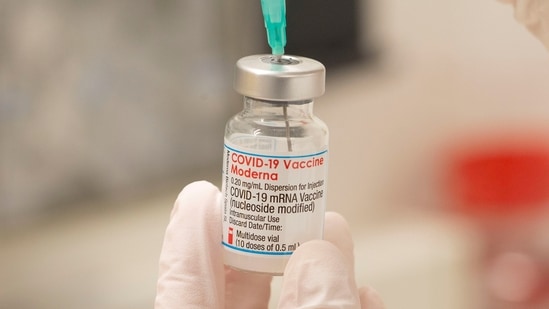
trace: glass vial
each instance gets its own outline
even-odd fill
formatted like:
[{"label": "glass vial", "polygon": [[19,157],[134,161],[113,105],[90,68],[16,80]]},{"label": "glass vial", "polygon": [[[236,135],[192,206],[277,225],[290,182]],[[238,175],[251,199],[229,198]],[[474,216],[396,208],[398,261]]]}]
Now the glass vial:
[{"label": "glass vial", "polygon": [[255,55],[242,58],[236,64],[234,86],[236,91],[244,96],[244,109],[228,121],[225,132],[224,147],[222,196],[224,261],[226,265],[241,270],[279,275],[283,273],[289,257],[298,246],[306,241],[322,238],[326,196],[328,153],[328,130],[325,124],[313,115],[313,99],[324,94],[325,78],[325,67],[319,62],[308,58],[289,56]]}]

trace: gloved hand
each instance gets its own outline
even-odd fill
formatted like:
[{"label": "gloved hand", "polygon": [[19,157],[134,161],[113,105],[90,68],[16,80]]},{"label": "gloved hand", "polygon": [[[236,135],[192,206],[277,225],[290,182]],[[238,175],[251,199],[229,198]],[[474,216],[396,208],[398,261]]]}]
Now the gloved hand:
[{"label": "gloved hand", "polygon": [[549,1],[545,0],[500,0],[501,2],[510,3],[515,7],[515,17],[519,22],[523,24],[539,39],[540,39],[547,49],[549,49]]},{"label": "gloved hand", "polygon": [[[271,276],[237,271],[223,265],[221,235],[221,195],[218,189],[210,183],[202,181],[193,183],[184,188],[176,201],[166,233],[160,258],[160,268],[155,305],[156,309],[203,308],[267,308],[270,295]],[[354,276],[354,266],[353,244],[347,222],[337,213],[326,213],[325,224],[325,240],[316,240],[302,244],[292,255],[286,268],[279,304],[279,308],[341,308],[383,309],[383,305],[377,293],[367,288],[357,289]]]}]

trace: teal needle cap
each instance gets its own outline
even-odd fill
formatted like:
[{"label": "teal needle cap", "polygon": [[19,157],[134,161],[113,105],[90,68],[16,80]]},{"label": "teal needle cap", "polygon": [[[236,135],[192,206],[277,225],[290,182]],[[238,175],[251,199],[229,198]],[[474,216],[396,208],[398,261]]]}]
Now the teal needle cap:
[{"label": "teal needle cap", "polygon": [[267,36],[269,46],[271,47],[273,55],[284,55],[284,48],[286,44],[286,11],[285,0],[261,0],[261,4]]}]

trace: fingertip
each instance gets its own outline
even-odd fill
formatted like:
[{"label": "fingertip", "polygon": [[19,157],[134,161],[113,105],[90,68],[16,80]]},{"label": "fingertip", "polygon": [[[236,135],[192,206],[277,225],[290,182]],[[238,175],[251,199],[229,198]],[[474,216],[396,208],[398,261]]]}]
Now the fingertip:
[{"label": "fingertip", "polygon": [[185,186],[178,195],[174,207],[172,211],[172,215],[181,207],[188,207],[193,204],[188,202],[194,202],[200,199],[203,201],[208,202],[213,198],[218,198],[219,190],[216,186],[211,183],[207,181],[195,181]]},{"label": "fingertip", "polygon": [[344,217],[340,214],[336,212],[326,212],[325,215],[325,229],[324,227],[325,236],[331,237],[331,238],[339,236],[343,234],[350,237],[351,235],[350,229],[349,225]]},{"label": "fingertip", "polygon": [[336,221],[337,221],[344,225],[348,225],[345,218],[340,213],[333,211],[326,211],[325,213],[326,219],[330,219]]},{"label": "fingertip", "polygon": [[205,180],[201,180],[199,181],[195,181],[190,183],[183,188],[180,195],[187,192],[198,192],[202,191],[207,192],[218,191],[218,188],[210,182],[209,182]]},{"label": "fingertip", "polygon": [[[195,214],[193,217],[199,216],[208,218],[208,217],[216,219],[220,218],[220,207],[212,207],[209,205],[220,205],[221,194],[218,188],[208,181],[196,181],[187,185],[181,190],[176,199],[170,214],[170,221],[178,220],[173,217],[180,216],[189,217],[189,213]],[[196,214],[196,212],[203,212],[200,214]]]},{"label": "fingertip", "polygon": [[326,212],[325,217],[324,236],[324,240],[328,241],[336,246],[345,256],[347,260],[350,265],[354,265],[354,245],[350,228],[345,218],[341,214],[334,212]]}]

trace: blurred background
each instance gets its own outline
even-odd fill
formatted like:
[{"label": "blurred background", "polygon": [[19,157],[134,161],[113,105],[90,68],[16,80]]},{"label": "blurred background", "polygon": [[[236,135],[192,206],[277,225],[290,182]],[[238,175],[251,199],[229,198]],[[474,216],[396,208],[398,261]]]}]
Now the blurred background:
[{"label": "blurred background", "polygon": [[[514,20],[512,7],[495,1],[406,0],[288,0],[288,53],[317,58],[327,65],[327,93],[316,101],[315,113],[329,125],[331,131],[329,209],[342,213],[349,220],[356,243],[357,281],[377,288],[389,308],[549,308],[549,87],[549,54],[539,42]],[[268,52],[258,0],[216,0],[24,1],[0,0],[0,308],[152,308],[154,300],[158,257],[173,201],[186,183],[203,178],[219,185],[224,122],[242,107],[240,98],[232,89],[232,66],[242,56]],[[278,278],[272,286],[276,296]]]}]

